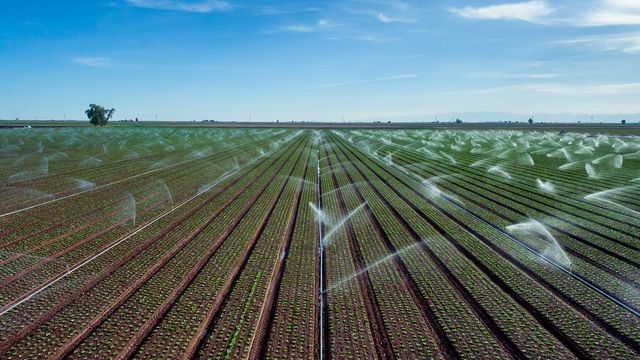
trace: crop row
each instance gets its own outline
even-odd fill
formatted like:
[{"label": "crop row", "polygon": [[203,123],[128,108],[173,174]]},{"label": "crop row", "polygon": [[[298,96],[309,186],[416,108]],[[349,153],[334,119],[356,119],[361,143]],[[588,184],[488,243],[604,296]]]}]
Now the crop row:
[{"label": "crop row", "polygon": [[[335,285],[329,282],[327,290],[331,292],[339,292],[345,281],[357,281],[365,294],[368,306],[367,311],[374,326],[377,342],[376,349],[380,358],[404,357],[419,353],[436,353],[437,346],[434,341],[427,340],[429,333],[434,334],[424,317],[414,294],[414,288],[409,285],[408,281],[398,266],[376,267],[364,272],[368,265],[385,256],[386,250],[378,234],[368,221],[366,205],[358,198],[351,188],[345,186],[349,184],[341,169],[342,165],[335,161],[334,156],[330,154],[328,161],[334,193],[327,195],[329,205],[332,197],[336,198],[340,212],[333,218],[345,220],[346,238],[337,237],[326,239],[329,244],[347,242],[357,271]],[[330,246],[326,252],[332,251]],[[399,332],[394,329],[404,329]],[[381,331],[386,333],[380,336]]]},{"label": "crop row", "polygon": [[[527,216],[532,216],[543,219],[540,214],[546,215],[549,219],[541,220],[542,223],[549,223],[551,229],[559,231],[558,238],[574,258],[572,268],[574,272],[581,274],[586,278],[591,279],[605,288],[632,303],[635,302],[633,295],[627,291],[629,286],[634,286],[632,281],[627,278],[633,277],[637,269],[637,264],[628,259],[636,258],[637,253],[626,248],[616,248],[616,244],[611,245],[606,239],[600,239],[597,235],[587,234],[581,229],[572,229],[572,222],[563,225],[558,222],[563,220],[556,217],[559,211],[553,211],[554,216],[545,208],[538,208],[543,212],[539,213],[527,203],[517,200],[521,196],[516,193],[507,192],[507,196],[495,190],[498,186],[478,186],[473,183],[460,180],[453,181],[446,179],[440,179],[435,185],[450,190],[452,194],[478,207],[479,214],[490,222],[504,227],[518,221],[527,220]],[[439,173],[438,164],[427,167],[419,167],[417,174],[428,177]],[[482,203],[476,200],[476,198],[482,199]],[[406,167],[413,170],[415,167]],[[505,215],[515,214],[510,217]],[[613,254],[614,258],[608,257]]]},{"label": "crop row", "polygon": [[[169,191],[177,192],[180,188],[180,182],[174,180],[179,180],[181,175],[190,174],[204,182],[223,170],[216,166],[214,162],[225,161],[232,159],[236,151],[250,150],[256,144],[246,144],[228,151],[217,153],[213,156],[193,159],[197,160],[153,172],[141,172],[138,168],[136,177],[115,183],[104,188],[91,188],[78,195],[87,201],[79,201],[79,196],[57,199],[52,204],[44,204],[36,208],[2,219],[3,224],[2,233],[5,240],[13,240],[16,235],[27,235],[26,230],[32,230],[32,226],[39,229],[51,224],[53,219],[57,225],[62,221],[67,221],[78,216],[85,216],[100,208],[100,205],[112,204],[114,197],[120,196],[125,191],[134,193],[144,190],[148,182],[164,179],[165,186],[170,186]],[[51,208],[61,212],[62,216],[54,219],[48,214]],[[18,221],[14,227],[10,226],[12,220]]]},{"label": "crop row", "polygon": [[[14,275],[4,279],[3,283],[13,283],[11,288],[7,287],[3,288],[3,294],[6,292],[13,293],[14,289],[18,291],[24,291],[66,270],[59,265],[71,266],[81,262],[108,247],[115,241],[131,231],[128,226],[124,227],[116,227],[124,222],[129,222],[129,219],[118,219],[119,215],[117,209],[112,218],[108,218],[94,227],[95,233],[91,227],[70,236],[62,237],[54,244],[50,244],[41,251],[36,252],[37,257],[22,257],[28,262],[15,262],[2,268],[9,271],[12,267]],[[167,211],[172,205],[161,199],[159,204],[152,204],[147,208],[143,207],[139,214],[136,209],[137,222],[142,224],[158,215],[161,211]],[[187,181],[184,185],[186,189],[199,187],[200,183],[192,185]],[[46,264],[58,265],[52,269]],[[25,280],[14,282],[19,279]]]},{"label": "crop row", "polygon": [[316,165],[319,160],[316,155],[317,150],[313,148],[311,161],[304,176],[304,180],[291,244],[287,253],[286,262],[282,276],[282,282],[273,313],[265,357],[272,359],[296,358],[295,359],[311,358],[319,356],[318,351],[318,321],[317,304],[319,284],[317,263],[319,242],[316,217],[309,204],[317,204],[317,182]]},{"label": "crop row", "polygon": [[[491,192],[491,196],[507,194],[509,199],[521,205],[529,206],[533,209],[548,216],[553,216],[565,222],[570,226],[578,227],[577,231],[587,231],[616,243],[633,249],[636,248],[628,238],[635,238],[634,233],[637,229],[638,225],[633,222],[624,222],[615,227],[611,227],[611,222],[620,222],[619,218],[614,215],[610,215],[588,208],[584,210],[574,204],[568,204],[557,198],[548,195],[540,194],[536,189],[521,187],[509,181],[502,179],[500,181],[485,174],[478,174],[466,168],[452,166],[433,161],[422,163],[420,158],[399,149],[400,155],[394,158],[404,166],[411,166],[411,170],[418,169],[430,177],[435,176],[436,185],[442,182],[455,184],[459,180],[474,184],[486,183],[485,191]],[[455,174],[456,181],[447,178],[444,174]],[[557,211],[550,215],[547,210],[551,207]],[[619,240],[621,238],[628,241]]]},{"label": "crop row", "polygon": [[[448,240],[490,278],[497,285],[524,307],[543,324],[552,325],[572,336],[569,340],[580,344],[581,348],[590,351],[595,344],[607,343],[610,349],[624,353],[626,348],[614,338],[619,337],[627,344],[632,345],[634,341],[592,313],[588,313],[584,308],[575,301],[571,300],[569,296],[581,297],[583,302],[588,302],[593,311],[593,306],[608,307],[610,314],[620,317],[621,327],[628,329],[630,319],[605,301],[593,302],[593,295],[576,283],[569,285],[570,281],[553,269],[546,267],[502,235],[489,229],[483,229],[484,225],[460,212],[445,209],[446,204],[431,201],[418,190],[421,186],[419,182],[408,185],[406,175],[367,159],[350,146],[347,151],[349,157],[361,159],[368,178],[374,183],[390,182],[389,190],[409,204],[414,204],[416,212],[424,214],[423,219],[427,220],[431,219],[432,226],[440,224],[450,224],[445,227],[450,234]],[[551,285],[548,280],[566,283],[566,285]],[[595,330],[594,325],[601,326],[601,330]],[[587,313],[590,321],[583,319]],[[557,332],[550,327],[550,332]]]},{"label": "crop row", "polygon": [[[139,285],[124,302],[111,304],[112,308],[117,309],[81,342],[77,341],[77,346],[71,357],[83,358],[93,353],[93,348],[105,349],[109,344],[116,344],[114,352],[105,352],[107,357],[128,357],[134,353],[173,304],[216,253],[220,250],[223,243],[227,241],[229,234],[237,229],[241,232],[240,223],[249,212],[264,210],[256,201],[264,195],[274,203],[282,193],[283,185],[278,185],[282,180],[276,175],[285,169],[292,161],[287,161],[282,164],[285,168],[274,169],[270,181],[260,183],[256,193],[248,188],[245,194],[252,194],[250,200],[239,201],[212,215],[215,219],[202,228],[202,232],[192,237],[188,245],[178,247],[180,252],[163,266],[152,278],[136,280]],[[123,331],[118,328],[129,325],[130,331]],[[233,252],[226,251],[224,257],[232,256]],[[260,219],[259,215],[250,219]],[[242,208],[238,211],[240,204]]]},{"label": "crop row", "polygon": [[[519,357],[520,350],[497,325],[496,321],[500,324],[506,323],[512,327],[514,323],[520,326],[518,344],[533,354],[550,353],[553,349],[542,332],[536,344],[540,349],[527,349],[525,345],[531,344],[531,337],[540,332],[532,321],[521,315],[522,311],[513,311],[507,316],[503,315],[509,301],[500,301],[500,294],[487,285],[487,279],[477,279],[477,272],[462,264],[454,266],[461,261],[454,256],[455,250],[443,248],[446,244],[439,239],[439,235],[424,222],[411,215],[411,209],[400,209],[403,213],[402,218],[377,189],[363,185],[368,181],[361,177],[361,173],[352,176],[348,170],[347,177],[356,176],[355,188],[358,193],[364,193],[368,205],[373,211],[376,221],[384,222],[384,226],[380,226],[381,230],[389,235],[390,245],[394,251],[389,254],[391,261],[406,262],[408,272],[420,282],[418,286],[424,291],[423,296],[426,301],[434,304],[436,324],[445,331],[441,336],[452,343],[455,347],[452,351],[455,357],[473,358],[479,355],[505,357],[509,354]],[[438,276],[441,280],[435,280],[433,276]],[[470,320],[475,318],[475,326]],[[412,223],[411,227],[404,219]],[[432,284],[425,284],[425,279]],[[434,285],[436,289],[430,290]]]},{"label": "crop row", "polygon": [[[255,333],[263,307],[265,303],[275,268],[280,258],[288,255],[281,252],[281,245],[292,217],[292,208],[296,209],[299,201],[297,189],[308,165],[310,153],[307,143],[299,155],[306,160],[298,162],[292,172],[283,179],[284,190],[279,197],[279,201],[271,205],[269,221],[262,226],[256,243],[246,250],[243,257],[244,263],[240,272],[234,273],[235,277],[228,279],[231,285],[228,292],[215,313],[208,314],[205,328],[210,335],[201,341],[195,353],[200,357],[223,357],[244,358],[248,357],[255,338]],[[262,276],[256,281],[255,277],[258,272]]]},{"label": "crop row", "polygon": [[[527,153],[535,160],[534,164],[540,164],[542,168],[551,169],[557,169],[568,162],[574,162],[578,166],[559,169],[563,172],[555,171],[552,176],[556,175],[558,181],[568,184],[573,180],[582,181],[585,177],[584,164],[597,157],[605,155],[614,155],[612,147],[595,148],[595,153],[576,154],[570,155],[571,151],[558,144],[546,145],[535,144],[528,146],[527,141],[521,142],[526,136],[519,134],[509,140],[503,139],[493,143],[493,147],[485,148],[476,146],[475,141],[470,141],[471,147],[467,144],[460,146],[459,139],[450,135],[442,141],[433,142],[424,140],[419,132],[414,132],[411,140],[395,137],[393,142],[401,145],[405,148],[418,148],[422,151],[429,152],[426,150],[444,151],[454,154],[456,159],[473,159],[468,164],[478,162],[483,163],[492,162],[506,163],[517,170],[527,172],[531,170],[531,164],[523,153]],[[629,156],[624,155],[624,166],[614,172],[608,171],[603,175],[607,178],[592,177],[589,186],[608,186],[612,183],[623,185],[628,179],[628,175],[637,176],[633,171],[634,166],[626,166],[626,163],[637,164],[637,155],[634,159],[634,153],[628,153]],[[610,166],[610,164],[591,164],[596,168],[600,166]],[[575,190],[581,190],[578,186]],[[482,134],[489,134],[487,131]]]},{"label": "crop row", "polygon": [[[522,195],[527,194],[528,198],[532,201],[547,205],[552,203],[556,207],[562,209],[575,216],[589,217],[601,226],[613,229],[611,223],[628,234],[638,230],[639,226],[627,214],[614,210],[608,210],[597,207],[594,203],[566,197],[561,194],[547,194],[536,188],[536,179],[540,178],[547,179],[544,172],[536,172],[532,175],[520,180],[523,171],[510,172],[511,179],[507,180],[500,176],[478,170],[477,168],[458,164],[452,164],[446,161],[436,161],[424,158],[424,154],[410,151],[405,148],[395,147],[388,147],[390,152],[395,155],[391,159],[405,158],[404,163],[414,164],[419,167],[425,167],[422,165],[437,165],[441,172],[484,182],[489,182],[503,190]],[[580,184],[583,191],[587,181],[583,179]],[[385,152],[386,147],[381,147],[379,151]],[[600,218],[605,218],[608,222],[602,222]]]},{"label": "crop row", "polygon": [[[49,159],[49,170],[45,176],[26,184],[31,187],[41,188],[37,183],[42,181],[55,187],[63,184],[50,181],[50,178],[62,179],[70,177],[95,179],[99,181],[106,179],[104,174],[119,173],[118,169],[125,171],[145,164],[149,165],[168,158],[178,159],[200,154],[224,150],[230,144],[254,143],[273,134],[267,131],[263,131],[260,137],[253,137],[248,134],[231,137],[225,137],[225,142],[207,142],[200,141],[193,144],[189,142],[183,142],[179,139],[174,140],[179,147],[177,150],[172,144],[161,149],[155,149],[154,144],[162,142],[162,138],[150,140],[146,138],[132,140],[139,143],[142,139],[145,145],[144,149],[146,154],[141,155],[135,151],[124,154],[124,145],[119,145],[115,147],[107,145],[111,141],[107,138],[101,138],[102,146],[89,150],[84,143],[66,146],[53,143],[44,145],[50,149],[44,151],[38,150],[25,156],[13,153],[14,164],[19,166],[6,166],[0,171],[8,174],[12,172],[28,171],[30,167],[37,166],[43,156]],[[198,151],[198,145],[202,146],[206,151]],[[12,182],[12,185],[25,185],[20,182]],[[96,154],[95,157],[87,156],[88,153]],[[54,189],[47,188],[40,190],[54,191]]]},{"label": "crop row", "polygon": [[[202,328],[202,323],[211,311],[219,307],[221,300],[226,297],[229,279],[234,277],[235,273],[239,272],[244,263],[245,254],[255,243],[268,216],[268,201],[274,202],[278,197],[265,197],[258,200],[247,215],[242,218],[236,230],[232,231],[217,251],[198,275],[183,291],[167,311],[165,316],[160,319],[156,319],[151,332],[138,347],[137,353],[147,357],[173,357],[186,352],[193,353],[191,344],[198,343],[205,336],[205,332]],[[283,180],[278,178],[271,186],[271,189]],[[250,239],[246,239],[248,233],[253,233]],[[177,337],[176,332],[183,335]],[[228,274],[223,277],[219,274]]]},{"label": "crop row", "polygon": [[[329,286],[345,279],[360,270],[355,263],[349,246],[350,242],[344,241],[348,235],[344,226],[334,229],[328,226],[324,226],[322,244],[324,255],[324,274],[326,295],[325,299],[326,325],[324,329],[327,341],[324,345],[326,353],[331,354],[331,358],[375,358],[382,351],[375,346],[380,346],[382,339],[378,338],[379,334],[375,332],[376,328],[365,303],[365,290],[361,280],[345,282],[338,291],[330,291]],[[330,142],[323,142],[320,146],[320,165],[321,191],[323,210],[325,214],[342,214],[336,194],[328,195],[335,187],[328,163],[327,153],[329,148],[334,145]],[[386,336],[386,331],[381,335]]]},{"label": "crop row", "polygon": [[[624,216],[630,215],[620,212],[620,208],[611,207],[605,203],[599,204],[581,199],[590,190],[594,192],[611,188],[611,187],[628,185],[625,183],[613,183],[608,180],[604,181],[592,178],[586,179],[584,174],[576,175],[566,171],[556,171],[558,165],[542,164],[538,161],[539,157],[532,153],[536,161],[534,167],[530,164],[523,165],[513,160],[509,161],[498,158],[492,163],[486,154],[480,155],[457,153],[453,153],[455,162],[438,154],[438,149],[427,150],[423,147],[417,148],[412,144],[404,144],[394,145],[388,143],[379,147],[376,151],[387,149],[391,150],[401,149],[405,151],[411,151],[424,157],[432,159],[439,159],[443,163],[449,164],[455,167],[466,169],[466,167],[477,168],[489,168],[495,163],[505,167],[512,178],[511,184],[520,183],[521,185],[535,188],[536,179],[553,180],[553,183],[559,185],[561,194],[555,195],[559,198],[567,198],[586,205],[599,207]],[[501,178],[488,172],[484,172],[485,176],[500,180]],[[542,162],[546,161],[547,157],[543,156]],[[566,183],[571,179],[575,179],[570,183]],[[627,191],[634,191],[630,187]],[[373,143],[380,144],[375,140]],[[564,194],[571,194],[571,197]]]},{"label": "crop row", "polygon": [[[99,295],[104,291],[117,291],[123,282],[117,279],[135,278],[136,274],[140,275],[147,268],[167,252],[182,234],[186,234],[200,223],[205,215],[211,213],[215,208],[224,209],[225,205],[244,192],[246,187],[251,181],[251,172],[263,172],[269,170],[270,160],[247,172],[247,176],[240,176],[229,182],[223,183],[220,191],[206,194],[202,202],[192,202],[191,207],[161,219],[147,229],[149,230],[137,235],[70,275],[68,281],[72,283],[79,282],[71,289],[57,287],[41,295],[39,299],[25,303],[9,318],[3,318],[10,324],[4,324],[10,333],[17,333],[20,328],[31,323],[39,326],[45,323],[59,312],[70,312],[68,305],[77,301],[86,301],[90,300],[103,304],[108,304],[109,296],[103,298]],[[81,296],[90,288],[97,297]],[[18,334],[23,337],[29,335],[33,329]],[[86,304],[90,310],[96,308],[96,304]],[[37,329],[38,333],[47,334],[47,330]],[[58,319],[65,320],[65,314],[59,314]],[[28,340],[22,344],[29,344]]]},{"label": "crop row", "polygon": [[[34,255],[41,257],[50,257],[56,248],[50,246],[54,239],[63,239],[66,244],[74,244],[77,239],[82,239],[83,234],[91,234],[106,227],[111,227],[121,212],[132,205],[122,207],[122,199],[118,200],[118,196],[114,205],[112,199],[106,201],[107,205],[94,208],[96,202],[90,201],[87,209],[74,209],[73,213],[83,214],[72,221],[62,221],[54,226],[49,226],[44,229],[56,228],[50,232],[39,230],[11,241],[11,252],[17,252],[21,255],[28,254],[34,249],[42,248],[46,243],[48,252],[40,252]],[[133,206],[138,221],[143,223],[147,219],[152,218],[165,208],[181,201],[197,191],[205,180],[202,176],[202,172],[181,172],[161,183],[154,182],[150,183],[159,189],[150,188],[149,184],[143,184],[136,187],[133,193],[129,192],[137,201]],[[177,189],[174,193],[169,192],[168,184]],[[204,173],[210,177],[209,170],[205,168]],[[83,201],[75,201],[79,204],[88,203]],[[101,217],[95,217],[96,213],[100,213]]]}]

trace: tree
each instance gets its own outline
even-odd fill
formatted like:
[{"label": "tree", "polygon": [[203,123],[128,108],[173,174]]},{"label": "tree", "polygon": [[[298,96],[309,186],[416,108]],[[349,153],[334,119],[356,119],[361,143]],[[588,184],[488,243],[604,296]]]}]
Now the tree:
[{"label": "tree", "polygon": [[534,120],[531,118],[529,118],[528,121],[529,124],[532,124]]},{"label": "tree", "polygon": [[458,118],[454,121],[458,124],[462,123],[462,120]]},{"label": "tree", "polygon": [[113,108],[108,110],[103,107],[99,105],[94,104],[90,104],[90,108],[85,111],[86,114],[90,121],[93,126],[98,126],[102,127],[107,125],[108,122],[112,117],[115,112]]},{"label": "tree", "polygon": [[622,121],[621,119],[621,124],[624,124],[622,125],[626,124],[626,120],[624,118]]}]

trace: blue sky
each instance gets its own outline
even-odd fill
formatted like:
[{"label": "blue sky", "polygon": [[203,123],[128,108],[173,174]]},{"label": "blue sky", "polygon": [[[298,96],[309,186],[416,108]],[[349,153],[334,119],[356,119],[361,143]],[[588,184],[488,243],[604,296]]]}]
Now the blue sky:
[{"label": "blue sky", "polygon": [[429,120],[437,113],[455,114],[468,112],[551,113],[604,114],[609,113],[640,113],[640,0],[538,0],[534,1],[466,0],[446,1],[378,0],[302,1],[172,0],[52,1],[0,0],[0,118],[81,118],[89,102],[116,107],[116,118],[131,117],[165,120],[283,120],[335,121],[341,120],[421,118]]}]

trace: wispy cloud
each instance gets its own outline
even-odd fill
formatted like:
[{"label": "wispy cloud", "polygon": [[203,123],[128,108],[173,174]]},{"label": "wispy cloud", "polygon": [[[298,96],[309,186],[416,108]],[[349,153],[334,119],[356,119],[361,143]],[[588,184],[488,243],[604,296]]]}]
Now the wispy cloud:
[{"label": "wispy cloud", "polygon": [[318,19],[315,23],[305,24],[295,24],[283,25],[278,27],[274,29],[265,30],[261,31],[266,34],[275,34],[284,32],[305,33],[309,33],[316,32],[333,28],[340,27],[340,25],[332,21],[325,19]]},{"label": "wispy cloud", "polygon": [[339,41],[356,41],[375,44],[383,44],[399,40],[399,37],[389,36],[384,34],[376,33],[361,33],[359,34],[332,34],[331,36],[327,36],[324,38],[328,40]]},{"label": "wispy cloud", "polygon": [[576,25],[591,26],[624,25],[640,25],[640,1],[636,0],[601,0],[598,6],[594,9],[588,11],[581,16],[580,15]]},{"label": "wispy cloud", "polygon": [[587,27],[624,25],[640,25],[640,0],[588,0],[567,3],[560,7],[553,7],[545,0],[534,0],[523,2],[498,4],[480,7],[467,6],[462,8],[452,7],[447,9],[452,13],[467,19],[484,20],[519,20],[538,24],[558,26]]},{"label": "wispy cloud", "polygon": [[72,59],[72,62],[78,64],[86,66],[95,67],[103,67],[101,68],[109,67],[111,64],[111,59],[106,57],[77,57]]},{"label": "wispy cloud", "polygon": [[565,44],[577,46],[584,46],[594,50],[606,52],[611,51],[617,51],[630,54],[640,54],[640,33],[623,33],[621,34],[606,35],[600,36],[586,37],[560,41],[554,42],[557,44]]},{"label": "wispy cloud", "polygon": [[493,78],[498,79],[502,78],[527,79],[548,79],[557,78],[563,75],[562,73],[556,72],[527,73],[496,72],[475,72],[468,75],[472,77],[483,78]]},{"label": "wispy cloud", "polygon": [[492,93],[511,93],[516,91],[565,95],[610,95],[633,94],[640,93],[640,83],[620,83],[577,85],[573,84],[547,83],[536,83],[534,84],[521,84],[488,88],[463,91],[446,92],[441,94],[469,94]]},{"label": "wispy cloud", "polygon": [[275,16],[297,14],[302,13],[319,12],[321,9],[317,7],[300,7],[300,8],[293,6],[280,6],[262,5],[258,5],[254,7],[254,12],[256,15],[269,16]]},{"label": "wispy cloud", "polygon": [[344,86],[354,85],[358,84],[367,83],[399,80],[416,78],[419,77],[419,74],[403,74],[399,75],[385,77],[366,79],[349,81],[332,83],[323,84],[307,87],[303,89],[307,90],[316,89],[320,89]]},{"label": "wispy cloud", "polygon": [[386,24],[397,23],[408,24],[412,24],[416,22],[416,20],[411,19],[407,18],[395,17],[388,16],[383,13],[379,13],[377,17],[379,21]]},{"label": "wispy cloud", "polygon": [[410,3],[402,0],[353,0],[355,1],[369,5],[375,5],[380,6],[397,11],[408,11],[411,7]]},{"label": "wispy cloud", "polygon": [[532,87],[532,91],[560,94],[595,94],[604,95],[640,93],[640,83],[614,83],[612,84],[579,85],[552,84],[536,87]]},{"label": "wispy cloud", "polygon": [[527,2],[513,3],[476,7],[469,6],[461,8],[448,8],[450,12],[468,19],[489,20],[520,20],[535,23],[543,23],[547,20],[547,16],[551,14],[553,10],[545,0],[536,0]]},{"label": "wispy cloud", "polygon": [[232,7],[227,1],[217,0],[199,0],[195,1],[183,0],[124,0],[128,3],[137,7],[162,10],[169,10],[189,12],[200,13],[218,12],[223,11],[228,11],[232,9]]},{"label": "wispy cloud", "polygon": [[278,30],[281,32],[296,32],[305,33],[312,32],[316,31],[317,28],[313,26],[299,24],[296,24],[292,25],[287,25],[279,27]]}]

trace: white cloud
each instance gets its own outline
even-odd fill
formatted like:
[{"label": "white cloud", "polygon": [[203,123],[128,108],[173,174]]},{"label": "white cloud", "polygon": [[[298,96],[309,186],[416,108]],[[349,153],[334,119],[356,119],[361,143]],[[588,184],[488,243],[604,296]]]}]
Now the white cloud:
[{"label": "white cloud", "polygon": [[613,6],[640,10],[640,3],[636,0],[606,0],[603,2],[609,5],[609,6]]},{"label": "white cloud", "polygon": [[555,42],[558,44],[565,44],[579,46],[585,46],[598,51],[618,51],[630,54],[640,54],[640,33],[624,33],[620,34],[615,34],[611,35],[587,37]]},{"label": "white cloud", "polygon": [[93,67],[109,67],[111,64],[111,60],[110,58],[102,57],[77,57],[72,59],[72,62],[83,65]]},{"label": "white cloud", "polygon": [[484,20],[520,20],[535,23],[542,23],[546,22],[547,18],[554,10],[543,0],[536,0],[526,2],[501,4],[482,7],[473,7],[469,6],[462,8],[449,8],[449,11],[464,18]]},{"label": "white cloud", "polygon": [[320,29],[326,29],[331,28],[340,27],[340,25],[330,20],[324,19],[319,19],[316,24],[316,27]]},{"label": "white cloud", "polygon": [[596,26],[619,25],[640,25],[640,14],[631,14],[619,12],[611,11],[604,11],[602,12],[596,12],[586,15],[583,24],[586,26]]},{"label": "white cloud", "polygon": [[315,31],[315,28],[310,26],[298,24],[294,24],[296,25],[291,25],[283,26],[279,28],[281,31],[290,32],[297,32],[306,33]]},{"label": "white cloud", "polygon": [[381,22],[385,23],[389,23],[393,22],[392,19],[389,18],[385,15],[381,13],[379,15],[378,13],[378,18]]},{"label": "white cloud", "polygon": [[411,24],[416,22],[415,20],[403,18],[395,17],[390,17],[382,13],[379,13],[377,17],[379,21],[386,24],[397,23]]},{"label": "white cloud", "polygon": [[164,10],[170,10],[200,13],[205,13],[231,10],[232,6],[228,2],[219,0],[200,0],[196,1],[180,0],[124,0],[133,6],[145,8]]},{"label": "white cloud", "polygon": [[403,75],[398,75],[379,78],[376,78],[359,80],[340,82],[317,85],[304,88],[305,90],[318,89],[329,88],[343,86],[353,85],[357,84],[377,82],[410,79],[419,77],[419,74],[401,74]]},{"label": "white cloud", "polygon": [[317,32],[323,30],[339,27],[340,25],[326,19],[319,19],[316,23],[310,24],[298,24],[284,25],[272,30],[263,30],[262,32],[266,34],[275,34],[284,32],[307,33]]},{"label": "white cloud", "polygon": [[619,25],[640,25],[640,1],[636,0],[602,0],[596,8],[585,13],[576,20],[576,25],[583,26],[596,26]]},{"label": "white cloud", "polygon": [[536,0],[524,2],[499,4],[480,7],[469,6],[461,8],[448,8],[450,12],[467,19],[484,20],[518,20],[547,25],[585,27],[627,25],[640,25],[640,0],[585,0],[567,3],[560,7],[552,8],[546,0]]}]

